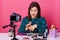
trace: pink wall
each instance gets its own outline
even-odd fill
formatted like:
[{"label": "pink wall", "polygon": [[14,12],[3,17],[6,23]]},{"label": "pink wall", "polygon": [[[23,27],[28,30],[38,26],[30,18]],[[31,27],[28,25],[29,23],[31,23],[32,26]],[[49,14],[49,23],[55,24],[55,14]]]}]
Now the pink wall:
[{"label": "pink wall", "polygon": [[[5,29],[2,28],[3,25],[5,25],[9,24],[10,20],[9,22],[9,16],[13,13],[11,12],[15,12],[21,15],[22,17],[22,18],[26,16],[27,16],[28,12],[27,14],[28,10],[28,8],[29,4],[33,1],[36,1],[40,4],[41,8],[41,15],[45,17],[48,24],[49,29],[52,23],[53,24],[57,27],[59,32],[60,32],[60,24],[59,26],[60,22],[59,19],[60,21],[59,17],[60,19],[59,13],[60,15],[60,4],[59,6],[60,2],[59,0],[0,0],[0,6],[1,4],[0,9],[0,32],[8,32],[8,31],[10,27],[9,27]],[[17,26],[16,31],[17,31],[20,25],[20,22],[15,23],[17,24]]]}]

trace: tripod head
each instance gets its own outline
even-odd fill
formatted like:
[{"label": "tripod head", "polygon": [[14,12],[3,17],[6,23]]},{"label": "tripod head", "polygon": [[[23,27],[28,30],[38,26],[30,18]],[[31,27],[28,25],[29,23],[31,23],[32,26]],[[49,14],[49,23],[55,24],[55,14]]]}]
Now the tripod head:
[{"label": "tripod head", "polygon": [[10,17],[10,24],[3,26],[3,28],[9,27],[7,26],[13,27],[14,23],[17,22],[21,21],[21,15],[20,15],[16,13],[12,13],[12,15]]}]

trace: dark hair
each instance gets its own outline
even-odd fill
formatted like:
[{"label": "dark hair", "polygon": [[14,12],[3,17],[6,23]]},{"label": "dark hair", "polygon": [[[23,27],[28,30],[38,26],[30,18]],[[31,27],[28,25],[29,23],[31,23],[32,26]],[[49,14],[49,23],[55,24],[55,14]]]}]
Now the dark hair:
[{"label": "dark hair", "polygon": [[29,7],[28,10],[28,20],[31,20],[32,19],[30,13],[30,9],[34,7],[37,7],[38,11],[37,17],[39,18],[41,15],[40,7],[38,3],[36,2],[32,2]]}]

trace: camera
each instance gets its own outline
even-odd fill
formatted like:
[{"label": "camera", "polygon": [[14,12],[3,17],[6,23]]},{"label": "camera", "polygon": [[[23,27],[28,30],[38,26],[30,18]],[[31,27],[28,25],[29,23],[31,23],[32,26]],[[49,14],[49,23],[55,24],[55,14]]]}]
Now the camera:
[{"label": "camera", "polygon": [[16,13],[12,13],[12,15],[10,17],[10,21],[12,22],[16,22],[21,21],[21,15],[20,15]]},{"label": "camera", "polygon": [[10,17],[10,24],[8,25],[3,26],[3,28],[5,28],[9,26],[13,28],[13,32],[12,30],[9,30],[9,36],[12,36],[13,34],[13,39],[10,40],[18,40],[16,37],[16,32],[15,34],[16,30],[15,32],[16,25],[13,23],[21,21],[21,15],[20,15],[16,13],[12,13]]}]

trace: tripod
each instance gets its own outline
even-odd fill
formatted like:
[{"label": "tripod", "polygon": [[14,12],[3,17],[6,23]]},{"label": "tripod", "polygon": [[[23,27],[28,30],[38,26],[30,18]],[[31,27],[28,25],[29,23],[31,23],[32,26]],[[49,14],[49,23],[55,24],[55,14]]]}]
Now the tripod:
[{"label": "tripod", "polygon": [[15,32],[17,31],[15,31],[16,25],[12,25],[14,30],[13,29],[14,35],[14,36],[12,40],[18,40],[16,37],[15,33],[16,34]]},{"label": "tripod", "polygon": [[10,22],[10,25],[6,25],[2,27],[5,28],[9,26],[13,28],[13,32],[14,34],[13,39],[10,40],[19,40],[16,38],[16,34],[15,31],[16,33],[15,27],[16,29],[16,24],[15,26],[14,22]]}]

